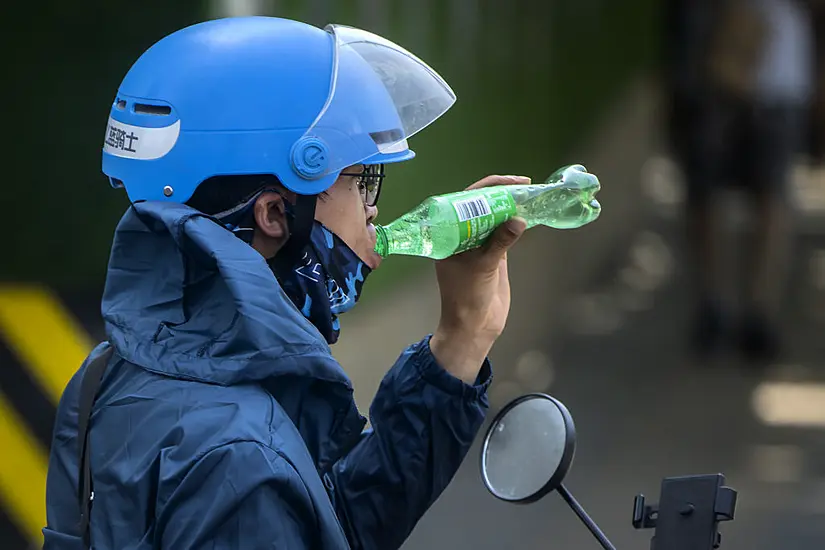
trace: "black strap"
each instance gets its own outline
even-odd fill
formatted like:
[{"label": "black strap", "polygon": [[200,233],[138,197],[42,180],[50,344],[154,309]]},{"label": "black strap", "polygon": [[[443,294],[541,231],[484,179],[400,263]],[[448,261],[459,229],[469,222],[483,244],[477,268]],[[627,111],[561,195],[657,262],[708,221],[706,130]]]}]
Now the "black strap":
[{"label": "black strap", "polygon": [[89,525],[93,494],[90,466],[89,439],[89,427],[92,411],[96,396],[101,384],[102,377],[113,354],[113,348],[110,344],[107,349],[87,365],[81,381],[78,415],[78,439],[80,472],[78,486],[78,492],[80,511],[80,518],[79,529],[86,545],[90,545]]},{"label": "black strap", "polygon": [[318,195],[300,195],[296,196],[296,202],[293,208],[294,216],[290,221],[290,237],[270,262],[282,269],[290,270],[295,267],[302,258],[306,247],[309,242],[315,214],[317,199]]}]

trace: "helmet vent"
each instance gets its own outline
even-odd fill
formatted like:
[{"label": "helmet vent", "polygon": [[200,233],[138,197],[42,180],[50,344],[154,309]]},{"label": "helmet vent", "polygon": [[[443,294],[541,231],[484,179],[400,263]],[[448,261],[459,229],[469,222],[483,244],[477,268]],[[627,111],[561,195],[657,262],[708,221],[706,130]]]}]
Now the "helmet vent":
[{"label": "helmet vent", "polygon": [[125,109],[127,104],[125,100],[119,99],[118,99],[116,103],[116,105],[119,110],[123,110]]},{"label": "helmet vent", "polygon": [[167,106],[136,103],[134,107],[134,112],[144,114],[159,116],[165,116],[171,114],[171,107]]}]

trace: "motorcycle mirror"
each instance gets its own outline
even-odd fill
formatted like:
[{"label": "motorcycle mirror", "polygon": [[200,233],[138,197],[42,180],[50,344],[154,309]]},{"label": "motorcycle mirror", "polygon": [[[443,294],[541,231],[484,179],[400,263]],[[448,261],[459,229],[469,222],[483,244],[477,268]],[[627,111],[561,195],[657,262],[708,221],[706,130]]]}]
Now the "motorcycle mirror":
[{"label": "motorcycle mirror", "polygon": [[559,488],[573,461],[576,438],[575,429],[571,415],[561,402],[545,394],[529,394],[513,400],[497,414],[487,431],[483,444],[481,456],[481,474],[486,487],[496,498],[513,503],[529,503],[537,501],[550,492]]},{"label": "motorcycle mirror", "polygon": [[550,492],[556,490],[597,540],[604,550],[615,550],[614,546],[564,485],[563,481],[571,466],[575,452],[576,435],[573,421],[569,412],[561,402],[546,394],[534,393],[517,398],[504,407],[496,416],[487,431],[481,451],[481,474],[486,487],[496,498],[513,503],[529,503],[537,501]]}]

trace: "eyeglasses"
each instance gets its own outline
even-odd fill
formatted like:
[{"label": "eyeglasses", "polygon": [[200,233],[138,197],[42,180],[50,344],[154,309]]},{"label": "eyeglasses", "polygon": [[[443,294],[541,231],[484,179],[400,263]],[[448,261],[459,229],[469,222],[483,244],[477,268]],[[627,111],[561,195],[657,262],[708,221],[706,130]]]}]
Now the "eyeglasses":
[{"label": "eyeglasses", "polygon": [[376,164],[374,165],[365,165],[361,173],[352,173],[342,172],[341,175],[354,177],[358,178],[356,182],[358,186],[362,199],[367,206],[376,206],[380,193],[382,183],[385,176],[384,164]]}]

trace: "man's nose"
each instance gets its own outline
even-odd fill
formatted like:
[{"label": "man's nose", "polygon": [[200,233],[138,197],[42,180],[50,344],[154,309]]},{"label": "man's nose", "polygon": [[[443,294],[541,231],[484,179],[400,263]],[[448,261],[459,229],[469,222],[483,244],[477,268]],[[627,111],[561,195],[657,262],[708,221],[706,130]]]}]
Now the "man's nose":
[{"label": "man's nose", "polygon": [[365,209],[366,219],[367,223],[372,223],[374,219],[376,219],[378,215],[378,210],[377,206],[370,206],[365,204]]}]

